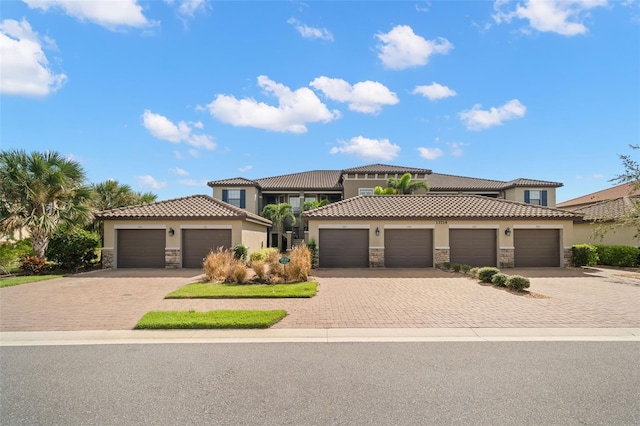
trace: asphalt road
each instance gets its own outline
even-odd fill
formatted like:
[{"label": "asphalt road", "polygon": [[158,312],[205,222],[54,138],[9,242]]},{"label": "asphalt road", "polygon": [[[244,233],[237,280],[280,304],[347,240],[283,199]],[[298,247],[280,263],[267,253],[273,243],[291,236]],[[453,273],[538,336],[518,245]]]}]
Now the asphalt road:
[{"label": "asphalt road", "polygon": [[502,343],[367,343],[171,344],[11,347],[0,347],[0,422],[4,425],[44,425],[215,424],[254,425],[468,424],[569,425],[577,424],[640,425],[640,344],[636,342],[506,342]]}]

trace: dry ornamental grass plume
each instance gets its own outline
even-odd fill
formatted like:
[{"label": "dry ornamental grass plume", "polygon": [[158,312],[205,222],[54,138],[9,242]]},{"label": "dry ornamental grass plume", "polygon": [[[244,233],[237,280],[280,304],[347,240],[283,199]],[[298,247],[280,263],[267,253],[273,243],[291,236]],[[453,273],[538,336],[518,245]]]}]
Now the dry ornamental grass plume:
[{"label": "dry ornamental grass plume", "polygon": [[291,250],[289,256],[291,260],[285,269],[287,269],[286,274],[289,279],[296,282],[302,282],[307,281],[311,270],[312,255],[310,249],[305,245],[300,245]]}]

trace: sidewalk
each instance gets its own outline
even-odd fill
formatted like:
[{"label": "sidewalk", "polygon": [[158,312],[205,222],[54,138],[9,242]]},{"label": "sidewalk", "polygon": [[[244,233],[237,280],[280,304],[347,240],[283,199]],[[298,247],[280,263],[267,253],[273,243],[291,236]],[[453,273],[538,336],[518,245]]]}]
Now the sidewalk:
[{"label": "sidewalk", "polygon": [[211,343],[322,343],[351,342],[494,342],[517,341],[619,341],[640,342],[640,328],[429,328],[397,329],[385,328],[381,329],[369,328],[365,329],[336,328],[332,329],[277,329],[255,330],[120,330],[66,331],[0,332],[0,347],[19,346],[82,345],[119,344],[156,344],[161,343],[180,344]]}]

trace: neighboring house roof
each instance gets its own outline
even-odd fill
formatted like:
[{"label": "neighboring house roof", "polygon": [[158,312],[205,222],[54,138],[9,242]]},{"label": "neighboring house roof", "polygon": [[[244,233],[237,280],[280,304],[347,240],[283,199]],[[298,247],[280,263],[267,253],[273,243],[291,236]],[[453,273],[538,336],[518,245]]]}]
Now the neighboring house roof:
[{"label": "neighboring house roof", "polygon": [[323,219],[343,219],[380,218],[396,219],[415,218],[524,218],[547,219],[567,219],[578,220],[582,218],[581,214],[568,211],[476,195],[454,195],[430,193],[422,195],[388,195],[358,196],[305,212],[304,216],[308,218]]},{"label": "neighboring house roof", "polygon": [[574,212],[584,214],[584,221],[612,221],[625,215],[636,203],[640,202],[640,196],[632,197],[625,196],[617,199],[604,201],[575,209]]},{"label": "neighboring house roof", "polygon": [[225,179],[207,182],[209,186],[216,185],[239,186],[258,186],[257,182],[241,177],[237,177],[233,178]]},{"label": "neighboring house roof", "polygon": [[596,203],[607,200],[612,200],[633,194],[637,192],[633,182],[629,182],[609,188],[595,192],[579,197],[565,201],[556,205],[560,208],[564,208]]},{"label": "neighboring house roof", "polygon": [[519,178],[514,180],[507,182],[503,188],[504,189],[515,187],[562,187],[563,185],[562,183],[549,181],[536,180],[532,179]]},{"label": "neighboring house roof", "polygon": [[431,189],[436,190],[498,190],[502,189],[506,182],[493,180],[467,177],[444,174],[436,173],[432,173],[427,179]]},{"label": "neighboring house roof", "polygon": [[102,211],[97,213],[96,217],[100,219],[143,219],[166,218],[197,219],[234,219],[251,220],[269,226],[271,225],[271,221],[267,219],[206,195],[195,195],[186,197],[109,210]]},{"label": "neighboring house roof", "polygon": [[423,173],[430,174],[433,172],[431,170],[427,169],[416,168],[400,166],[380,164],[373,164],[369,165],[346,169],[342,170],[342,173],[409,173]]},{"label": "neighboring house roof", "polygon": [[301,189],[318,190],[341,190],[342,186],[340,182],[341,176],[341,171],[337,170],[315,170],[305,172],[289,174],[271,177],[256,179],[256,181],[263,190],[279,190],[290,189],[297,190]]}]

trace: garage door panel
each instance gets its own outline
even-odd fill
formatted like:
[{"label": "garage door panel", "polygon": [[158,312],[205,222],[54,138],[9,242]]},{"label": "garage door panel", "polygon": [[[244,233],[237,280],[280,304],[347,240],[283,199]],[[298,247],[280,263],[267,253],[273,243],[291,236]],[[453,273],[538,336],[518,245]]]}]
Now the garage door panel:
[{"label": "garage door panel", "polygon": [[516,229],[514,232],[514,246],[515,250],[514,257],[514,262],[516,267],[560,267],[560,233],[558,229]]},{"label": "garage door panel", "polygon": [[369,229],[321,229],[319,232],[319,266],[325,268],[365,268],[369,267]]},{"label": "garage door panel", "polygon": [[433,231],[430,229],[385,229],[384,238],[384,251],[385,267],[390,268],[421,268],[433,266]]},{"label": "garage door panel", "polygon": [[449,234],[450,244],[450,262],[455,263],[466,264],[474,267],[491,266],[497,266],[497,241],[495,229],[450,229]]},{"label": "garage door panel", "polygon": [[203,259],[213,250],[217,250],[219,247],[226,248],[231,248],[231,235],[232,233],[230,229],[182,229],[182,268],[202,268]]},{"label": "garage door panel", "polygon": [[117,268],[165,268],[165,229],[121,229],[117,231]]}]

